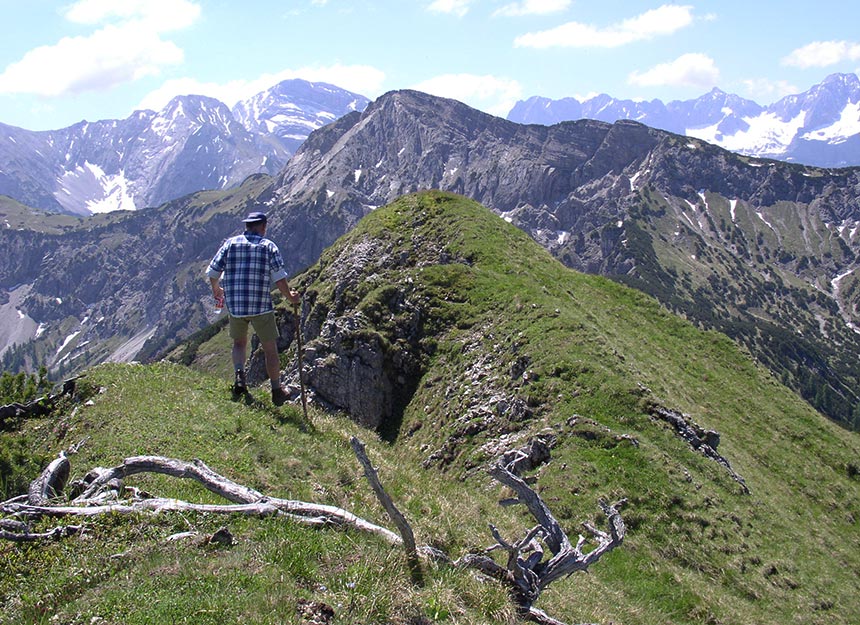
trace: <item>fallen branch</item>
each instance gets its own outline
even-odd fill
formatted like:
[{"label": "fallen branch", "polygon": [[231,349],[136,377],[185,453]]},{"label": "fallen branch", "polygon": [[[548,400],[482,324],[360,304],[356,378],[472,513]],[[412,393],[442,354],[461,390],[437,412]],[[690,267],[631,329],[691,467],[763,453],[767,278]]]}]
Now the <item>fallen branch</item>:
[{"label": "fallen branch", "polygon": [[[0,512],[31,518],[47,516],[73,516],[88,517],[111,513],[125,514],[142,511],[156,512],[190,510],[212,513],[265,515],[277,513],[311,524],[350,527],[379,536],[393,544],[401,544],[401,538],[395,533],[338,507],[266,496],[253,489],[236,483],[213,471],[200,460],[189,462],[157,456],[140,456],[125,459],[122,464],[109,469],[97,468],[90,472],[93,478],[82,494],[65,506],[25,504],[11,501],[0,504]],[[196,481],[212,492],[238,505],[228,506],[196,504],[170,499],[144,499],[106,504],[98,497],[104,487],[128,476],[142,473],[158,473]]]},{"label": "fallen branch", "polygon": [[[598,502],[608,520],[609,532],[604,532],[586,522],[582,525],[596,544],[590,551],[583,551],[589,540],[581,535],[573,546],[566,533],[538,494],[513,472],[513,465],[496,464],[488,470],[489,474],[516,494],[514,502],[524,504],[538,524],[517,541],[506,541],[494,525],[489,526],[496,543],[482,553],[470,553],[453,562],[446,554],[430,547],[416,547],[412,529],[386,493],[359,440],[353,436],[351,444],[378,499],[400,531],[400,535],[337,507],[270,497],[218,474],[198,459],[190,462],[158,456],[140,456],[127,458],[117,467],[92,469],[87,476],[82,492],[67,505],[50,505],[61,493],[68,471],[65,451],[35,480],[51,484],[51,489],[30,487],[43,497],[16,497],[0,504],[0,513],[31,519],[46,517],[91,517],[105,514],[158,513],[191,511],[216,514],[242,514],[262,517],[276,515],[307,524],[346,526],[382,537],[391,544],[405,546],[411,568],[420,575],[419,554],[460,567],[473,569],[504,584],[510,591],[522,618],[543,625],[564,625],[533,606],[543,590],[556,580],[586,569],[606,553],[622,543],[627,530],[619,511],[625,500],[612,504]],[[173,499],[147,497],[134,488],[127,489],[135,495],[132,500],[104,503],[107,489],[119,490],[123,478],[139,473],[156,473],[196,481],[208,490],[230,501],[231,505],[199,504]],[[40,533],[29,533],[29,525],[13,519],[0,519],[0,539],[20,542],[58,538],[83,532],[83,526],[67,526]],[[504,567],[486,554],[496,549],[508,553]],[[551,555],[545,560],[547,549]]]},{"label": "fallen branch", "polygon": [[[581,535],[573,546],[566,533],[538,494],[514,473],[522,454],[511,453],[504,456],[488,470],[492,477],[515,492],[517,496],[513,503],[523,503],[538,523],[517,542],[506,541],[494,524],[489,526],[496,543],[482,553],[470,553],[453,562],[444,553],[424,547],[419,551],[423,554],[458,567],[472,569],[499,581],[509,589],[522,618],[543,625],[566,625],[533,606],[542,591],[554,581],[578,571],[584,571],[606,553],[622,543],[626,529],[619,510],[626,500],[610,505],[602,501],[598,502],[609,522],[609,532],[604,532],[586,522],[582,525],[596,544],[589,552],[583,550],[589,540]],[[365,474],[380,502],[400,529],[404,544],[411,544],[414,550],[414,537],[409,524],[396,508],[382,486],[366,454],[362,443],[353,437],[351,441],[354,451],[365,469]],[[504,567],[486,553],[503,549],[509,556]],[[551,557],[544,562],[545,550],[541,543],[550,551]],[[417,565],[417,551],[411,554]]]},{"label": "fallen branch", "polygon": [[71,465],[68,456],[77,453],[86,440],[85,439],[66,450],[61,451],[56,459],[51,462],[42,472],[39,477],[30,483],[28,491],[28,502],[32,505],[42,505],[59,496],[64,490],[69,477]]},{"label": "fallen branch", "polygon": [[378,499],[399,531],[413,578],[417,581],[421,581],[421,570],[413,532],[405,517],[397,508],[382,486],[377,473],[366,454],[364,444],[357,438],[353,436],[350,441],[352,448],[364,470],[365,475]]},{"label": "fallen branch", "polygon": [[9,540],[15,542],[31,542],[49,539],[58,539],[74,535],[83,532],[83,526],[64,526],[55,528],[49,531],[40,533],[20,532],[12,532],[0,529],[0,539]]}]

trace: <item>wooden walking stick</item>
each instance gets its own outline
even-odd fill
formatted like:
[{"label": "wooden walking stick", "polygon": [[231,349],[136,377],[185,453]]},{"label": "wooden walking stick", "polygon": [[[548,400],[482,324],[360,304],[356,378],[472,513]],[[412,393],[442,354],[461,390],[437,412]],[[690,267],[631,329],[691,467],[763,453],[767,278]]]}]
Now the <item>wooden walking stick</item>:
[{"label": "wooden walking stick", "polygon": [[306,394],[303,371],[303,354],[302,333],[301,329],[299,303],[295,303],[293,307],[295,322],[295,328],[297,344],[297,365],[300,384],[302,405],[304,417],[306,422],[310,423],[308,416]]}]

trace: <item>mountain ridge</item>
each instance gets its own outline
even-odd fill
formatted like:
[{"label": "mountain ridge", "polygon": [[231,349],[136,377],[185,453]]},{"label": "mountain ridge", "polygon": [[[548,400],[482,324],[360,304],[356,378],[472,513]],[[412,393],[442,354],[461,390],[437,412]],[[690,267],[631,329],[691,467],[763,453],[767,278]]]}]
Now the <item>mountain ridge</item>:
[{"label": "mountain ridge", "polygon": [[[191,196],[146,215],[112,221],[107,230],[127,237],[130,259],[138,258],[154,244],[173,250],[178,238],[195,241],[151,273],[134,271],[159,286],[142,295],[143,282],[136,282],[129,300],[142,301],[148,322],[120,319],[127,340],[153,330],[138,358],[151,358],[167,345],[199,328],[209,315],[205,284],[194,276],[195,263],[202,267],[212,252],[205,247],[235,231],[242,214],[261,207],[270,213],[269,235],[280,245],[292,273],[315,263],[324,249],[367,214],[406,193],[434,187],[475,198],[529,234],[569,267],[608,276],[646,291],[676,313],[726,333],[756,354],[779,378],[832,417],[849,426],[858,423],[857,355],[860,351],[860,282],[857,260],[860,255],[860,204],[853,190],[860,182],[859,169],[829,170],[741,156],[703,142],[623,120],[612,124],[591,120],[567,122],[550,127],[517,124],[476,111],[458,102],[412,91],[386,93],[360,113],[354,112],[312,133],[277,178],[260,176],[227,193]],[[38,324],[49,300],[67,297],[57,284],[30,272],[15,280],[0,266],[5,289],[22,282],[36,289],[7,318],[14,325],[22,314]],[[52,347],[43,333],[41,353],[50,357],[80,323],[89,309],[100,306],[89,292],[78,300],[91,303],[52,312]],[[72,265],[86,275],[99,269],[97,263],[85,269],[67,247],[55,261]],[[194,235],[174,226],[180,214],[194,215]],[[0,237],[44,241],[43,236],[17,234],[6,229]],[[36,268],[44,255],[26,260]],[[144,242],[138,228],[154,238]]]},{"label": "mountain ridge", "polygon": [[[224,322],[189,351],[191,368],[162,361],[146,365],[104,364],[87,370],[62,415],[24,421],[11,449],[48,455],[86,437],[88,442],[71,459],[75,479],[93,466],[118,467],[124,458],[151,454],[199,461],[230,479],[270,495],[342,507],[374,522],[389,523],[349,449],[352,435],[363,439],[381,482],[413,528],[416,540],[456,557],[478,552],[505,562],[505,552],[486,554],[487,541],[527,535],[535,522],[517,507],[483,469],[497,458],[517,458],[518,469],[571,537],[584,522],[603,530],[597,501],[624,499],[625,542],[582,574],[560,579],[537,599],[536,607],[565,622],[781,625],[799,618],[821,625],[852,625],[860,595],[858,436],[823,418],[722,334],[698,329],[642,293],[608,279],[571,270],[498,214],[462,196],[431,190],[405,196],[367,215],[293,279],[306,295],[301,312],[309,390],[313,395],[307,424],[298,403],[274,408],[264,387],[253,386],[246,400],[230,399],[229,340]],[[88,517],[86,541],[69,536],[34,546],[7,545],[10,574],[0,578],[4,622],[29,622],[49,612],[60,621],[101,619],[135,625],[193,614],[204,623],[279,623],[305,620],[306,606],[326,607],[330,622],[428,622],[452,619],[471,625],[510,625],[521,622],[502,586],[456,567],[422,562],[425,584],[415,584],[401,550],[359,531],[301,525],[280,515],[222,516],[185,512]],[[214,501],[194,482],[127,475],[122,486],[175,500]],[[286,300],[277,305],[287,384],[296,384],[294,318]],[[398,385],[404,392],[386,422],[359,427],[363,409],[384,407]],[[337,391],[351,381],[359,386],[352,404],[319,408],[352,394]],[[223,526],[235,537],[230,547],[205,540]],[[747,485],[747,493],[724,466],[704,452],[714,448]],[[683,431],[658,416],[663,411],[684,421]],[[32,527],[45,532],[61,522],[49,518]],[[535,549],[529,561],[547,557]]]},{"label": "mountain ridge", "polygon": [[325,83],[311,83],[297,79],[284,81],[231,108],[214,98],[192,95],[174,97],[161,111],[140,110],[123,120],[83,121],[61,130],[36,132],[0,124],[0,189],[1,193],[33,207],[48,211],[80,215],[157,206],[193,192],[233,187],[254,173],[277,173],[309,132],[350,111],[364,107],[368,99]]}]

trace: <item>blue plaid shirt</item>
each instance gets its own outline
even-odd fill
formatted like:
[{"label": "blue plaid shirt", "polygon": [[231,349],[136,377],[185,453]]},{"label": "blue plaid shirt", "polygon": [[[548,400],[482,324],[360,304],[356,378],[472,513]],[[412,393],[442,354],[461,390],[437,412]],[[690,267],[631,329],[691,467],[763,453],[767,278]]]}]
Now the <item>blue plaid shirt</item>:
[{"label": "blue plaid shirt", "polygon": [[284,262],[275,243],[255,233],[246,231],[242,234],[226,240],[209,264],[207,275],[213,278],[221,277],[221,285],[225,292],[226,308],[232,316],[242,317],[262,314],[273,310],[271,294],[272,283],[287,277],[284,268]]}]

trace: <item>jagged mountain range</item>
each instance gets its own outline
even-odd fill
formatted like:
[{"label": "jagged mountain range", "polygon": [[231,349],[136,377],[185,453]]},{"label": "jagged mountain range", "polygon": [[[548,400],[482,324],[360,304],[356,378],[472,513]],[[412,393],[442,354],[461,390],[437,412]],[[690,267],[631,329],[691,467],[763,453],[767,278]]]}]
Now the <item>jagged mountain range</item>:
[{"label": "jagged mountain range", "polygon": [[311,133],[278,176],[256,175],[234,189],[190,195],[153,210],[98,216],[58,234],[8,228],[0,231],[4,248],[13,252],[0,261],[3,325],[37,327],[27,349],[8,350],[5,359],[18,365],[40,360],[66,370],[109,359],[150,358],[211,320],[209,294],[201,272],[220,240],[238,229],[240,216],[255,206],[270,212],[270,234],[281,247],[293,273],[316,262],[323,250],[372,210],[414,190],[438,188],[474,198],[525,231],[571,268],[607,275],[653,295],[673,311],[737,339],[784,382],[832,417],[848,424],[859,415],[860,329],[860,199],[860,169],[830,170],[740,156],[702,141],[624,120],[611,124],[590,119],[547,126],[518,124],[482,113],[461,103],[412,91],[389,92],[369,105]]},{"label": "jagged mountain range", "polygon": [[367,98],[331,85],[295,79],[284,81],[230,108],[216,99],[192,95],[175,97],[162,111],[140,110],[125,120],[83,121],[62,130],[37,132],[0,124],[0,193],[27,205],[48,211],[82,215],[155,206],[193,192],[234,187],[254,173],[277,174],[310,132],[353,110],[362,110],[368,102]]},{"label": "jagged mountain range", "polygon": [[856,74],[833,74],[803,93],[784,97],[771,105],[764,106],[716,88],[697,99],[664,103],[657,99],[649,101],[622,100],[603,94],[580,101],[572,97],[553,99],[537,96],[517,102],[506,118],[517,123],[551,125],[559,122],[586,118],[612,122],[624,119],[635,120],[650,126],[701,139],[729,150],[748,155],[826,167],[860,166],[860,82]]}]

